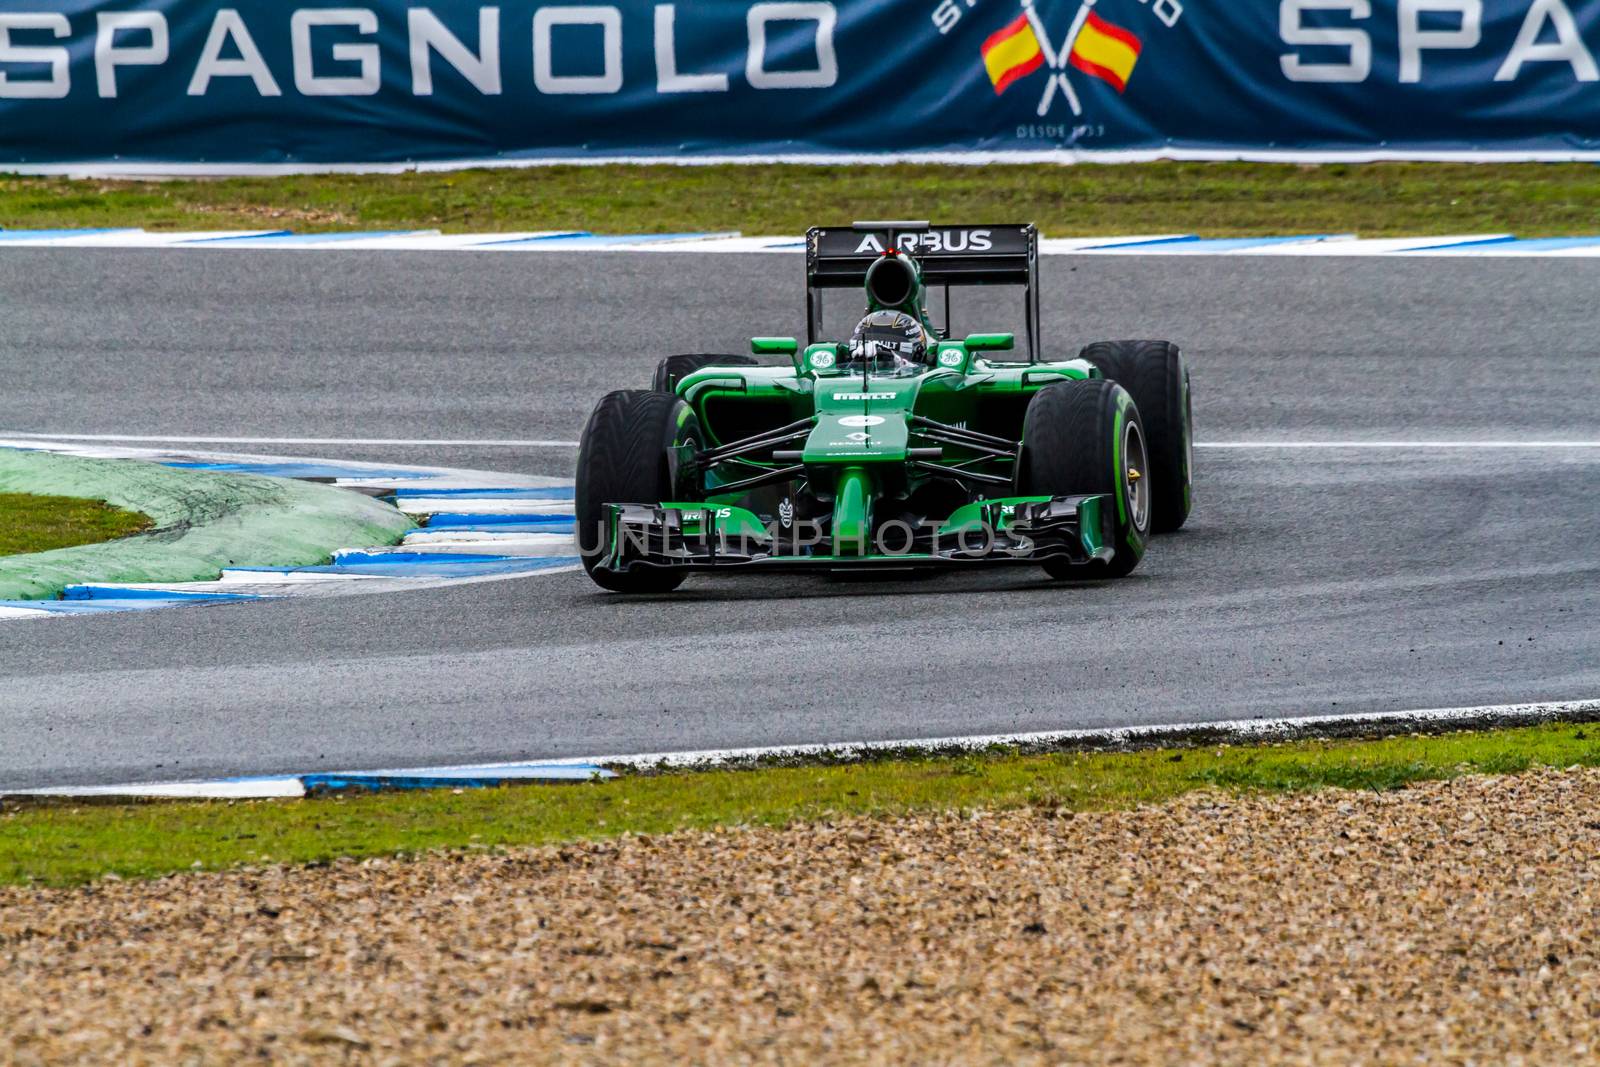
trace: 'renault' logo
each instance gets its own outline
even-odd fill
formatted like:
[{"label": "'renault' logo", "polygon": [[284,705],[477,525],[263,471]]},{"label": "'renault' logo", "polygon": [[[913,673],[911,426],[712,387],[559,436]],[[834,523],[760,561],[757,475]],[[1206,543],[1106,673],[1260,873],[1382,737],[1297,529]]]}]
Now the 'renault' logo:
[{"label": "'renault' logo", "polygon": [[[1065,99],[1075,117],[1084,114],[1080,99],[1068,74],[1069,69],[1111,85],[1119,94],[1125,92],[1146,45],[1142,36],[1095,13],[1095,0],[1081,0],[1059,46],[1054,46],[1045,21],[1031,0],[1021,0],[1022,13],[991,34],[979,48],[985,68],[997,96],[1041,69],[1048,71],[1036,113],[1043,118],[1049,113],[1058,93]],[[1138,0],[1148,6],[1162,26],[1175,27],[1183,12],[1180,0]]]}]

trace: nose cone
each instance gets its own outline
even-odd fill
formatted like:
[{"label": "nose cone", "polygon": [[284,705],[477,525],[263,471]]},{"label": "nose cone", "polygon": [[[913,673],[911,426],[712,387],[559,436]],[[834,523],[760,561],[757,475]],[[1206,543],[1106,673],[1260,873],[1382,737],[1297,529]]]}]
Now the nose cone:
[{"label": "nose cone", "polygon": [[920,378],[862,380],[842,377],[818,384],[815,395],[817,421],[808,437],[804,451],[804,462],[848,462],[852,463],[905,461],[909,442],[908,418],[914,409],[921,382]]}]

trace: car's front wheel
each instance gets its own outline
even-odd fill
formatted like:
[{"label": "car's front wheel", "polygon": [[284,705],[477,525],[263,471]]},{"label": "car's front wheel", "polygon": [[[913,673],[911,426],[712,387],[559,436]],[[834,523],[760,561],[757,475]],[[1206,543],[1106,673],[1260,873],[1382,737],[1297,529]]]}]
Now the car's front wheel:
[{"label": "car's front wheel", "polygon": [[1157,340],[1100,341],[1084,347],[1079,356],[1097,366],[1105,377],[1125,387],[1132,396],[1144,422],[1150,466],[1153,533],[1167,533],[1180,529],[1192,510],[1193,426],[1189,373],[1178,347],[1170,342]]},{"label": "car's front wheel", "polygon": [[1139,411],[1130,394],[1117,383],[1102,378],[1066,381],[1044,387],[1030,401],[1024,420],[1022,448],[1017,465],[1016,489],[1019,495],[1057,496],[1106,495],[1112,498],[1114,526],[1111,561],[1084,567],[1060,559],[1045,561],[1043,567],[1056,578],[1122,577],[1132,571],[1143,556],[1150,531],[1151,500],[1146,441]]},{"label": "car's front wheel", "polygon": [[575,498],[576,535],[583,566],[596,583],[612,592],[657,593],[674,590],[686,578],[684,572],[637,567],[623,573],[595,569],[610,547],[606,528],[606,504],[657,504],[668,501],[693,501],[701,498],[694,455],[702,446],[703,436],[693,409],[672,393],[641,390],[620,390],[605,395],[593,410],[581,437],[576,475]]}]

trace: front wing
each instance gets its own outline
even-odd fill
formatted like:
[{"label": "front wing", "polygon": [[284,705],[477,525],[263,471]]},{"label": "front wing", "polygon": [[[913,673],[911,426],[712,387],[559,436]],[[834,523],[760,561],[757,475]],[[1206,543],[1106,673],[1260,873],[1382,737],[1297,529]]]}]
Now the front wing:
[{"label": "front wing", "polygon": [[1039,564],[1051,559],[1086,566],[1111,560],[1115,501],[1110,495],[984,499],[965,506],[947,519],[917,524],[891,523],[879,529],[868,544],[837,544],[814,525],[796,521],[788,527],[763,525],[758,516],[742,508],[698,503],[614,504],[606,506],[605,555],[596,569],[623,573],[634,569],[822,571],[925,569],[1010,564]]}]

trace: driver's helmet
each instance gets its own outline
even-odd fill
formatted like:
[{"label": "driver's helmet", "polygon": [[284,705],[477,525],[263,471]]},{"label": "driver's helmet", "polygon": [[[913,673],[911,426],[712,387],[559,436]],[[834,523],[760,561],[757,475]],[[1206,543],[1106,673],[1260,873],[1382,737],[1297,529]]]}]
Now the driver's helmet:
[{"label": "driver's helmet", "polygon": [[856,363],[867,362],[883,368],[925,363],[928,349],[928,337],[921,323],[914,317],[904,312],[891,310],[880,310],[867,314],[856,327],[849,344],[850,361]]}]

